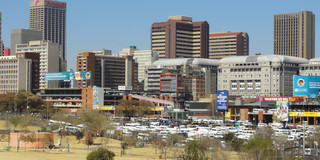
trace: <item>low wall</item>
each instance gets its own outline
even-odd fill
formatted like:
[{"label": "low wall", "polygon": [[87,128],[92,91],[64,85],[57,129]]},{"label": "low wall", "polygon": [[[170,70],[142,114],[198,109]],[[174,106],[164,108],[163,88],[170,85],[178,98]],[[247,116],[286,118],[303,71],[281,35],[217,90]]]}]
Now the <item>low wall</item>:
[{"label": "low wall", "polygon": [[[30,132],[26,133],[14,132],[12,133],[10,133],[10,146],[12,147],[16,147],[19,145],[20,148],[38,148],[48,147],[50,143],[51,144],[54,144],[54,135],[53,133],[43,132]],[[33,140],[33,142],[24,141],[25,137],[31,137],[29,138]]]}]

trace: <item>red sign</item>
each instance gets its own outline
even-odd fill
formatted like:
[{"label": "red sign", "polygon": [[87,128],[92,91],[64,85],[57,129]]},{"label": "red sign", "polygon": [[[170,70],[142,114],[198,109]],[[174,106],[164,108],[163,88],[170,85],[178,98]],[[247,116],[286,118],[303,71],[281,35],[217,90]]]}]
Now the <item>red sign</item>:
[{"label": "red sign", "polygon": [[49,5],[57,6],[64,7],[66,6],[66,3],[53,1],[46,1],[46,4]]},{"label": "red sign", "polygon": [[302,102],[304,101],[304,97],[272,97],[258,96],[257,98],[257,102],[263,101],[264,102],[271,102],[282,101],[297,102]]}]

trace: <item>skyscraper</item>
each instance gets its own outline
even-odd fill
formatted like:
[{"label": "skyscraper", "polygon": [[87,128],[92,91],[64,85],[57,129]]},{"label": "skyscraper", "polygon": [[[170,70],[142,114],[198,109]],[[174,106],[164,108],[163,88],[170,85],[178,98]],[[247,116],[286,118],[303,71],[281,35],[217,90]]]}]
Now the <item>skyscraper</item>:
[{"label": "skyscraper", "polygon": [[[32,0],[31,2],[30,0],[30,17],[29,21],[30,25],[30,29],[35,30],[42,31],[42,40],[47,40],[62,45],[62,51],[60,57],[60,67],[66,60],[66,3],[64,2],[55,1],[51,0],[42,0],[36,1]],[[61,67],[60,68],[60,70],[66,70]]]},{"label": "skyscraper", "polygon": [[205,21],[196,22],[192,22],[192,17],[182,16],[170,16],[167,22],[157,22],[152,24],[151,33],[151,50],[159,52],[159,59],[170,58],[208,58],[209,34],[209,24]]},{"label": "skyscraper", "polygon": [[212,59],[221,59],[225,57],[232,56],[244,56],[249,54],[249,37],[247,33],[245,32],[213,32],[215,33],[210,33],[209,44],[209,58]]},{"label": "skyscraper", "polygon": [[315,16],[312,12],[308,11],[301,11],[296,13],[278,14],[274,14],[274,55],[282,55],[298,57],[303,58],[310,59],[315,57]]},{"label": "skyscraper", "polygon": [[1,29],[2,25],[2,14],[0,11],[0,56],[3,56],[3,52],[4,46],[3,41],[1,39],[1,31],[2,27]]}]

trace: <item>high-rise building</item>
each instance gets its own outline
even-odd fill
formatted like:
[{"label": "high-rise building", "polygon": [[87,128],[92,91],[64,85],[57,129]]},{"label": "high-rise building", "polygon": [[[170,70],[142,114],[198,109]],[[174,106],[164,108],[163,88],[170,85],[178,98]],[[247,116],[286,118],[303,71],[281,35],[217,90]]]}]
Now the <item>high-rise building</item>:
[{"label": "high-rise building", "polygon": [[302,58],[311,59],[315,57],[315,16],[312,12],[308,11],[301,11],[297,13],[277,14],[274,15],[274,55],[282,55],[298,57]]},{"label": "high-rise building", "polygon": [[57,43],[53,43],[48,41],[29,41],[29,43],[16,45],[16,55],[19,53],[24,52],[29,53],[31,52],[40,54],[40,69],[39,74],[40,74],[39,78],[40,80],[39,89],[52,88],[58,88],[60,84],[56,81],[45,81],[45,73],[50,72],[59,72],[60,67],[59,60],[60,51],[62,47],[62,46]]},{"label": "high-rise building", "polygon": [[0,11],[0,56],[4,56],[3,55],[4,44],[1,38],[2,22],[2,14]]},{"label": "high-rise building", "polygon": [[245,32],[214,32],[209,34],[209,59],[221,59],[225,57],[232,56],[242,56],[249,55],[249,37],[247,33]]},{"label": "high-rise building", "polygon": [[[60,62],[58,63],[66,64],[66,9],[66,3],[64,2],[55,1],[51,0],[42,0],[36,1],[32,0],[31,2],[30,0],[30,17],[29,21],[30,25],[30,29],[35,30],[42,31],[42,40],[47,40],[62,45],[62,51],[60,57]],[[60,71],[65,70],[63,67],[60,67]]]},{"label": "high-rise building", "polygon": [[192,17],[180,16],[170,16],[167,22],[157,22],[152,24],[151,31],[151,50],[158,51],[159,53],[159,59],[170,58],[208,58],[209,36],[209,24],[205,21],[196,22],[192,22]]},{"label": "high-rise building", "polygon": [[81,72],[84,71],[91,71],[91,80],[87,81],[78,81],[78,87],[94,86],[114,89],[118,89],[118,86],[131,86],[133,89],[137,83],[138,79],[137,72],[138,74],[138,64],[134,61],[132,56],[117,57],[109,55],[99,54],[89,52],[85,52],[79,51],[77,58],[77,71]]},{"label": "high-rise building", "polygon": [[21,53],[15,56],[4,56],[0,57],[0,94],[2,94],[10,92],[17,92],[21,90],[24,90],[31,91],[34,89],[38,89],[39,83],[39,54],[35,53]]},{"label": "high-rise building", "polygon": [[12,30],[11,31],[11,55],[15,55],[16,51],[16,45],[19,44],[24,44],[29,42],[30,41],[42,40],[42,33],[43,32],[29,29],[14,29]]}]

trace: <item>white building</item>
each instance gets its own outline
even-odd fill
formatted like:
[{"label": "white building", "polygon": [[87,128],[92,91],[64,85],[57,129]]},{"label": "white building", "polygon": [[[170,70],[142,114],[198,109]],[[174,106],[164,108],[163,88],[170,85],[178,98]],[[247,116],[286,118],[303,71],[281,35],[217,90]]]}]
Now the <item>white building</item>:
[{"label": "white building", "polygon": [[308,76],[306,75],[315,76],[320,76],[320,58],[309,59],[309,64],[301,64],[300,67],[300,75],[303,76]]},{"label": "white building", "polygon": [[267,55],[241,56],[229,57],[221,59],[218,74],[218,90],[225,90],[229,91],[229,95],[234,96],[250,97],[253,98],[257,96],[293,96],[293,75],[299,75],[299,64],[308,64],[308,59],[287,56]]},{"label": "white building", "polygon": [[45,81],[45,77],[44,77],[46,72],[59,72],[60,65],[59,58],[60,53],[61,49],[61,45],[54,43],[46,41],[30,41],[29,43],[25,44],[18,44],[16,48],[16,53],[23,52],[39,53],[40,55],[40,80],[39,89],[51,88],[58,87],[58,82],[56,81],[51,81],[49,82]]}]

